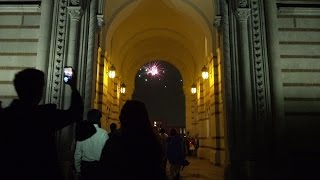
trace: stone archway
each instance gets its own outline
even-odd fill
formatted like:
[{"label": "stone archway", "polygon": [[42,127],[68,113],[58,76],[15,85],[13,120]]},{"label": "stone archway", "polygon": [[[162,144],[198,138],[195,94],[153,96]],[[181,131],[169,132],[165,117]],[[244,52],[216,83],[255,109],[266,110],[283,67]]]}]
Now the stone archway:
[{"label": "stone archway", "polygon": [[[118,75],[116,79],[111,80],[106,77],[101,80],[105,89],[101,92],[104,98],[102,101],[102,109],[108,109],[108,111],[114,112],[108,120],[112,121],[116,121],[119,108],[125,99],[130,99],[134,89],[134,80],[135,74],[142,65],[150,61],[150,59],[162,59],[174,65],[181,73],[184,84],[183,90],[186,96],[186,128],[194,135],[199,136],[202,145],[199,150],[199,155],[204,158],[209,159],[217,165],[224,164],[225,156],[223,114],[221,70],[221,58],[217,56],[219,51],[216,38],[217,36],[216,31],[212,25],[214,24],[215,6],[214,1],[197,2],[185,1],[163,0],[155,1],[141,0],[135,1],[106,1],[106,7],[107,17],[108,21],[101,37],[103,37],[101,45],[105,52],[100,63],[104,63],[104,71],[107,72],[112,63],[116,68]],[[201,69],[206,65],[210,73],[208,81],[201,78]],[[124,82],[127,88],[125,95],[120,95],[116,91],[119,85]],[[190,89],[193,84],[197,84],[198,90],[196,95],[191,94]],[[106,116],[110,117],[109,112],[106,112]]]}]

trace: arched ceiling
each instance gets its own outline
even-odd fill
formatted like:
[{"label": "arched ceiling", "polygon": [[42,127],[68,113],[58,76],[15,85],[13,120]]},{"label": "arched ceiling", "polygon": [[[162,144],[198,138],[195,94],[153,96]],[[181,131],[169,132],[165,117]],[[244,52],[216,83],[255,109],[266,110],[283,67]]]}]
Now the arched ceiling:
[{"label": "arched ceiling", "polygon": [[[127,84],[133,84],[135,75],[140,67],[148,62],[155,60],[163,60],[175,65],[180,72],[184,81],[185,86],[191,85],[197,77],[197,74],[206,62],[211,53],[213,40],[212,37],[212,18],[207,14],[214,11],[212,1],[206,0],[204,4],[198,5],[194,4],[190,1],[186,0],[140,0],[132,1],[118,0],[116,1],[112,0],[106,5],[111,12],[112,8],[113,15],[109,15],[109,20],[107,24],[106,49],[109,55],[109,58],[119,71],[121,78],[125,80]],[[208,2],[212,5],[208,7]]]}]

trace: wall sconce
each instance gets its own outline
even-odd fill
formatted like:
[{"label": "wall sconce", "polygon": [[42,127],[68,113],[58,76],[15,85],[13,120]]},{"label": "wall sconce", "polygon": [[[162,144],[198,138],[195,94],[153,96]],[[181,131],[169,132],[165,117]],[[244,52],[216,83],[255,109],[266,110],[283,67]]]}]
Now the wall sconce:
[{"label": "wall sconce", "polygon": [[124,94],[126,90],[126,86],[123,82],[120,87],[120,93],[123,94]]},{"label": "wall sconce", "polygon": [[204,79],[208,79],[209,75],[208,72],[208,68],[207,70],[206,66],[204,66],[201,71],[202,71],[202,78]]},{"label": "wall sconce", "polygon": [[191,93],[194,94],[196,93],[197,89],[196,90],[196,85],[194,83],[191,87]]},{"label": "wall sconce", "polygon": [[115,70],[116,70],[114,66],[115,65],[111,65],[110,69],[109,70],[108,74],[111,79],[115,78],[116,74]]}]

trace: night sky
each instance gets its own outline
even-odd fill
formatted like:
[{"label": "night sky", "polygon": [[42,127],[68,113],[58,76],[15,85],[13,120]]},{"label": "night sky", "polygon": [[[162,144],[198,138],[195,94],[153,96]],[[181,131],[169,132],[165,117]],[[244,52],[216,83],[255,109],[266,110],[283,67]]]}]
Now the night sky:
[{"label": "night sky", "polygon": [[[135,79],[135,90],[133,94],[133,99],[139,100],[143,101],[146,105],[148,109],[149,115],[151,121],[166,121],[168,126],[185,127],[185,97],[182,88],[183,84],[181,76],[178,70],[172,65],[163,61],[153,61],[141,67]],[[158,74],[153,76],[146,71],[147,67],[152,67],[155,63],[158,67]]]}]

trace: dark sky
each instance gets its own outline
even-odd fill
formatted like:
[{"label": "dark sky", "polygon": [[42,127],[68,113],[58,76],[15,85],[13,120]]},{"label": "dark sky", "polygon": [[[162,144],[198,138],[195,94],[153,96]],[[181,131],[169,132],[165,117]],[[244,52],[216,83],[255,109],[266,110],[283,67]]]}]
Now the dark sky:
[{"label": "dark sky", "polygon": [[[140,70],[136,76],[135,81],[135,90],[133,94],[133,99],[141,100],[145,103],[147,107],[149,112],[150,120],[155,121],[166,121],[169,126],[185,127],[185,97],[182,88],[183,84],[181,76],[178,70],[172,65],[163,61],[157,61],[155,62],[151,62],[143,66]],[[155,63],[157,64],[160,70],[159,74],[155,76],[146,73],[146,67],[150,67],[150,65]]]}]

